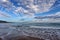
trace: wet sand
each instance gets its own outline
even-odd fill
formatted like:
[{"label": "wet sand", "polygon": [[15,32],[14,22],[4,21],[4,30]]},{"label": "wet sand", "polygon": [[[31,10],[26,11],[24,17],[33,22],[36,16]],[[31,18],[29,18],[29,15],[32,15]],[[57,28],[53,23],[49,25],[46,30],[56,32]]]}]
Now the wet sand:
[{"label": "wet sand", "polygon": [[7,38],[7,40],[43,40],[45,39],[36,38],[36,37],[24,36],[16,36],[18,37]]},{"label": "wet sand", "polygon": [[[60,40],[60,29],[57,29],[53,28],[55,29],[51,28],[41,28],[43,27],[39,28],[35,28],[31,27],[32,28],[28,27],[21,27],[23,26],[19,27],[18,26],[16,27],[12,26],[9,24],[2,24],[0,27],[0,40]],[[35,27],[37,27],[36,25]]]}]

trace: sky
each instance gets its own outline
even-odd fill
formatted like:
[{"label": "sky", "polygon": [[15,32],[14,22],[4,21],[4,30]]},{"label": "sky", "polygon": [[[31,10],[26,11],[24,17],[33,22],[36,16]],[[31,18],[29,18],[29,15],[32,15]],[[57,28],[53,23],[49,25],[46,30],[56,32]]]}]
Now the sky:
[{"label": "sky", "polygon": [[18,22],[24,20],[22,21],[26,20],[29,21],[34,19],[34,17],[43,16],[60,16],[60,0],[0,0],[0,20],[2,20],[14,22]]}]

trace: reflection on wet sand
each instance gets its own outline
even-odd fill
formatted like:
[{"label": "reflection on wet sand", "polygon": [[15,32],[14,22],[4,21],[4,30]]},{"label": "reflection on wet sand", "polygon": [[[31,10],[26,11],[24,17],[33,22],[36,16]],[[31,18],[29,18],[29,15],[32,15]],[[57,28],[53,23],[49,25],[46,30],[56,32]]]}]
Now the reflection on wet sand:
[{"label": "reflection on wet sand", "polygon": [[20,28],[17,24],[17,26],[13,26],[10,24],[0,24],[0,40],[60,40],[60,29],[57,29],[53,28],[55,29],[51,28],[41,28],[43,27],[39,28],[35,28],[37,27],[36,25],[34,29],[34,27],[27,26],[29,27],[24,26],[20,26]]}]

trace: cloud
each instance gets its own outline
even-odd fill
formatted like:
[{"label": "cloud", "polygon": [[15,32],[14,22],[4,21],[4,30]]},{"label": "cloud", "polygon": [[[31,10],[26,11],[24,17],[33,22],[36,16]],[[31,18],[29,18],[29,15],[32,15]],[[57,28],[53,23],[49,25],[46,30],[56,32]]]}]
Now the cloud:
[{"label": "cloud", "polygon": [[7,1],[3,0],[1,0],[0,2],[0,6],[4,7],[5,8],[9,9],[13,6],[12,5],[9,1],[5,0]]},{"label": "cloud", "polygon": [[60,16],[60,12],[56,12],[58,13],[47,15],[48,16]]},{"label": "cloud", "polygon": [[53,15],[55,16],[60,16],[60,12],[58,12]]},{"label": "cloud", "polygon": [[[49,0],[51,1],[45,0],[34,0],[36,1],[32,0],[13,0],[14,2],[12,2],[8,0],[0,0],[0,5],[3,7],[7,9],[7,11],[11,11],[12,10],[15,15],[18,16],[20,15],[30,17],[34,17],[34,14],[39,13],[41,13],[49,11],[51,6],[55,3],[55,0]],[[14,3],[15,1],[17,3]],[[14,6],[14,4],[15,4],[15,5]],[[18,5],[18,6],[17,7],[17,5]]]},{"label": "cloud", "polygon": [[9,18],[12,16],[6,13],[1,11],[0,12],[0,17]]},{"label": "cloud", "polygon": [[[26,5],[27,4],[29,3],[26,1],[23,2],[27,3],[25,5],[27,6],[25,7],[32,9],[30,10],[35,10],[33,11],[38,12],[38,10],[41,12],[45,12],[49,10],[50,7],[54,4],[55,0],[53,0],[47,1],[50,3],[45,2],[48,0],[43,1],[39,0],[34,1],[34,0],[31,1],[31,0],[30,1],[30,4],[28,5]],[[22,5],[24,4],[22,1],[23,4]],[[51,2],[52,2],[52,3],[51,4]],[[35,4],[37,5],[34,5]]]},{"label": "cloud", "polygon": [[34,22],[41,22],[39,23],[43,22],[44,24],[44,22],[51,23],[59,23],[60,21],[60,12],[58,12],[54,14],[50,14],[39,18],[40,17],[37,17],[38,19],[35,18],[33,21]]}]

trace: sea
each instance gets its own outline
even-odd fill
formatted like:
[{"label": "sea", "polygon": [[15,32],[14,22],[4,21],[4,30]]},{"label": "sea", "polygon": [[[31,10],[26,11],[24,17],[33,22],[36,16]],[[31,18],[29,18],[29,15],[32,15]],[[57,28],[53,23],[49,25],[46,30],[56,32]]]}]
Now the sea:
[{"label": "sea", "polygon": [[12,26],[18,26],[22,27],[20,26],[29,27],[33,27],[34,25],[34,28],[39,28],[39,27],[43,28],[47,27],[46,28],[54,27],[52,28],[60,28],[60,23],[12,23]]},{"label": "sea", "polygon": [[39,28],[60,28],[60,23],[0,23],[0,27],[18,27],[16,28],[21,27],[25,27],[23,28],[28,27]]}]

